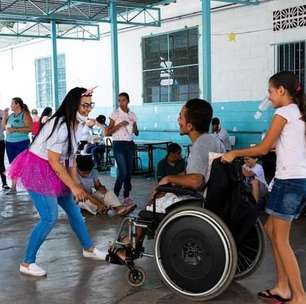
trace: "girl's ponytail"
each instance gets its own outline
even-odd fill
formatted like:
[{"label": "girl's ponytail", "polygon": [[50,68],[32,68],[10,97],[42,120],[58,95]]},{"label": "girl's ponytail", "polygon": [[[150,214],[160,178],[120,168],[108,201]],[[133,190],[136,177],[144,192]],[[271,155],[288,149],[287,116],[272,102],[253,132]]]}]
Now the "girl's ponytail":
[{"label": "girl's ponytail", "polygon": [[302,116],[302,120],[306,123],[306,99],[305,95],[304,90],[301,84],[298,84],[298,86],[296,89],[295,96],[293,96],[294,100],[295,103],[297,104]]}]

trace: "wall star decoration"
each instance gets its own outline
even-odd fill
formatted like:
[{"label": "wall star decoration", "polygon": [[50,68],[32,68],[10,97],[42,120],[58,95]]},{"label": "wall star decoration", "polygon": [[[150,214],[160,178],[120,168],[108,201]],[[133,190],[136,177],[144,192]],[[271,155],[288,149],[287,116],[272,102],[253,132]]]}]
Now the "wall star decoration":
[{"label": "wall star decoration", "polygon": [[236,40],[237,34],[233,32],[230,32],[228,35],[228,41],[231,42],[236,42]]}]

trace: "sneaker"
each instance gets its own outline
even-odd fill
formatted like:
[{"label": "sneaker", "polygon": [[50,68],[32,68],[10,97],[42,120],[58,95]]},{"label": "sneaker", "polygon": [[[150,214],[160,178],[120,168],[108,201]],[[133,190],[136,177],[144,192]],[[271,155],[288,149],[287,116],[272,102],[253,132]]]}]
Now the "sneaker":
[{"label": "sneaker", "polygon": [[79,202],[79,204],[80,208],[81,208],[88,211],[90,213],[94,215],[98,214],[97,213],[97,206],[93,204],[87,200],[88,201],[83,202]]},{"label": "sneaker", "polygon": [[14,189],[11,188],[4,194],[9,195],[13,195],[17,193],[18,192]]},{"label": "sneaker", "polygon": [[9,190],[10,190],[10,187],[7,185],[3,185],[2,188],[4,191]]},{"label": "sneaker", "polygon": [[28,265],[28,267],[21,265],[20,266],[20,272],[24,274],[37,277],[41,277],[47,275],[47,272],[36,264],[34,263],[32,263]]},{"label": "sneaker", "polygon": [[125,199],[124,197],[123,204],[124,205],[126,206],[134,204],[133,200],[131,198],[127,197]]},{"label": "sneaker", "polygon": [[93,251],[88,251],[83,249],[83,257],[88,258],[90,258],[96,260],[105,260],[108,253],[109,252],[103,252],[99,250],[96,248],[94,248]]}]

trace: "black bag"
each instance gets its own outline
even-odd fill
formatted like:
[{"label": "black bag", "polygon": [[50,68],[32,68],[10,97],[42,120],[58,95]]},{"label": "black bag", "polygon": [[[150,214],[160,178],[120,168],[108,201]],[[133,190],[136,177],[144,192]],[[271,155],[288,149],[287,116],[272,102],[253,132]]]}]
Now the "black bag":
[{"label": "black bag", "polygon": [[257,220],[258,216],[258,210],[256,206],[256,203],[252,195],[247,189],[243,181],[242,170],[242,165],[240,161],[236,160],[231,164],[226,164],[222,163],[220,158],[213,161],[210,177],[207,186],[207,193],[205,205],[205,208],[211,211],[220,217],[225,222],[232,233],[237,245],[238,246],[244,239]]}]

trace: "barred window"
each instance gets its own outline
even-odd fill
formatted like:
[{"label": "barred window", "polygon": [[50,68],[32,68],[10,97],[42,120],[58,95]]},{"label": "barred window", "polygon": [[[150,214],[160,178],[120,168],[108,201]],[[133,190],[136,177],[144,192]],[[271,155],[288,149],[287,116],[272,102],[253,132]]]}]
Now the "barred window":
[{"label": "barred window", "polygon": [[305,87],[305,41],[300,41],[298,42],[288,43],[276,45],[274,46],[275,66],[275,72],[286,71],[290,71],[294,73],[298,78],[301,84]]},{"label": "barred window", "polygon": [[[37,108],[44,108],[48,106],[53,107],[53,95],[52,68],[52,64],[51,57],[46,57],[44,58],[39,58],[35,60],[36,87],[36,104]],[[58,91],[59,101],[63,100],[65,96],[66,92],[66,83],[65,60],[65,54],[59,54],[57,60],[58,58]]]},{"label": "barred window", "polygon": [[198,49],[198,43],[199,37],[198,32],[198,28],[191,28],[179,31],[151,37],[143,38],[142,42],[143,64],[143,95],[144,103],[177,102],[184,102],[191,98],[199,97],[199,80]]}]

